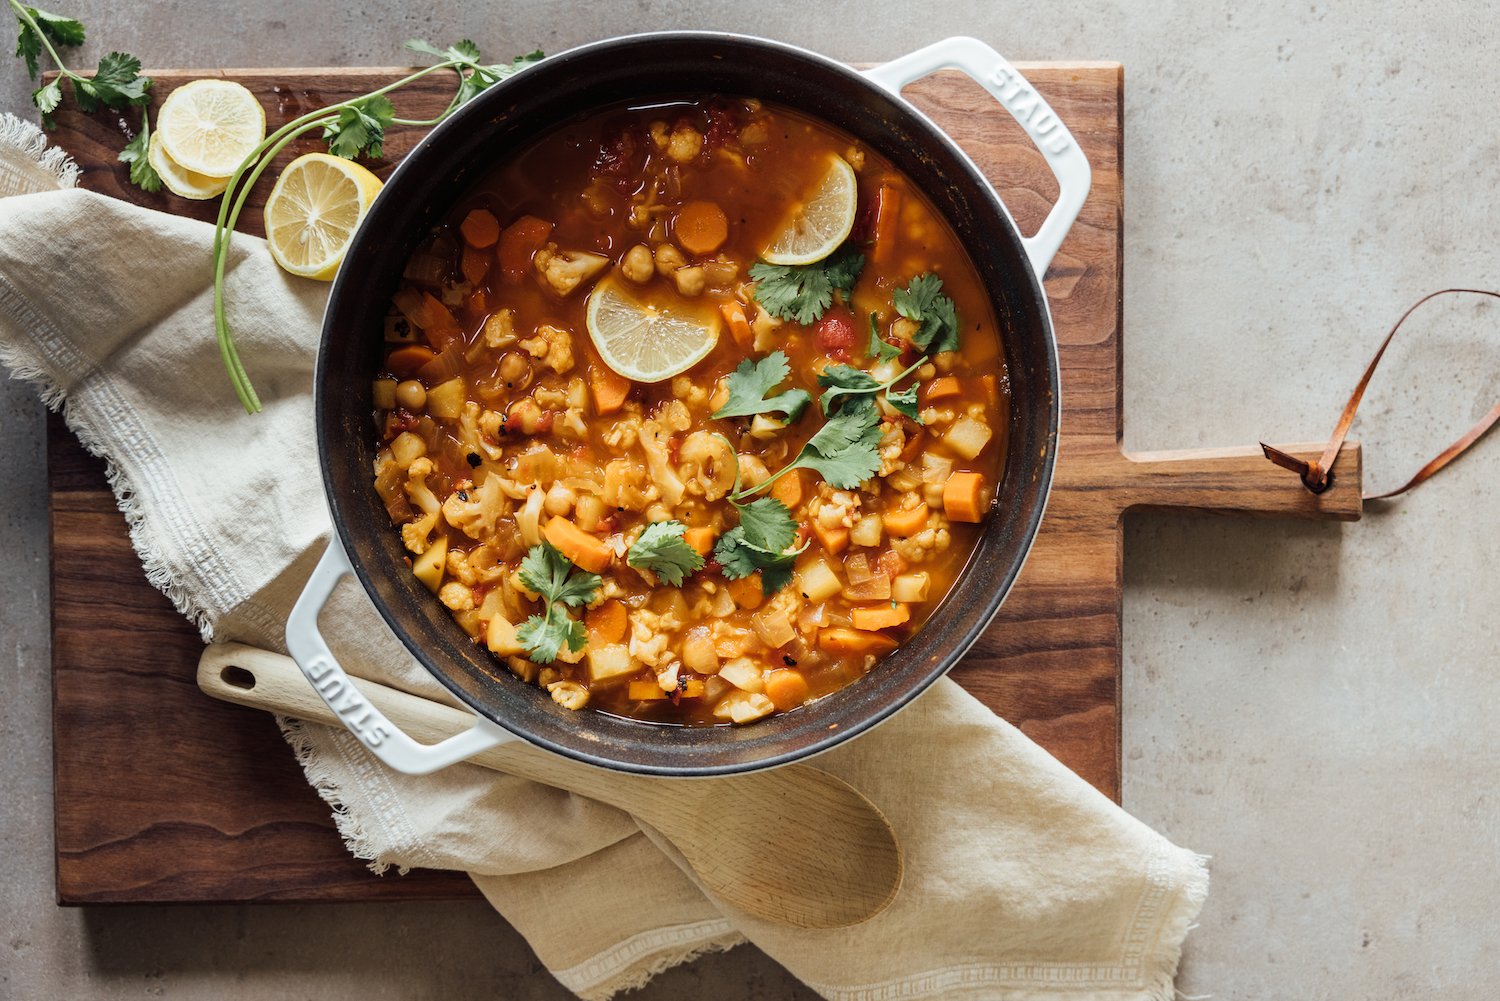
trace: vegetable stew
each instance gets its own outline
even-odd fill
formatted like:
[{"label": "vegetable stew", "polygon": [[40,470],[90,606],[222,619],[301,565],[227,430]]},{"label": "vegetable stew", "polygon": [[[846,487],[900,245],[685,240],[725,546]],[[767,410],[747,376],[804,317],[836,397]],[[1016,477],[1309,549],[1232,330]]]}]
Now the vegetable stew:
[{"label": "vegetable stew", "polygon": [[373,386],[379,442],[374,481],[419,577],[504,671],[545,688],[558,704],[671,724],[747,723],[806,704],[862,677],[918,628],[943,599],[976,545],[1007,447],[1008,382],[996,319],[965,251],[919,191],[875,152],[801,113],[751,100],[714,97],[613,108],[581,117],[505,160],[463,197],[410,261],[386,322],[387,356]]}]

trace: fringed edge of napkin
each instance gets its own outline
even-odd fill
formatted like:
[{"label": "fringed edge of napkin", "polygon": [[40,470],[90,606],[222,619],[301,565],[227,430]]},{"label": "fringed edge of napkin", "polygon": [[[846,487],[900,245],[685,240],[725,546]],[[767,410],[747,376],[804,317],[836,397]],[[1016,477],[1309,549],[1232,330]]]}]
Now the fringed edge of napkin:
[{"label": "fringed edge of napkin", "polygon": [[576,966],[552,971],[558,981],[584,1001],[607,1001],[617,994],[642,988],[659,975],[708,954],[727,951],[749,941],[725,919],[714,919],[684,925],[656,928],[630,937]]},{"label": "fringed edge of napkin", "polygon": [[[368,869],[376,875],[384,875],[393,865],[379,858],[372,839],[359,816],[348,807],[341,795],[342,786],[335,777],[322,752],[315,746],[306,722],[277,714],[274,718],[283,737],[293,751],[294,756],[306,779],[324,803],[330,808],[336,829],[347,851],[354,857],[366,863]],[[406,875],[409,870],[407,866],[397,866],[398,875]]]},{"label": "fringed edge of napkin", "polygon": [[[49,146],[44,132],[40,127],[7,112],[0,115],[0,146],[15,151],[21,155],[22,161],[34,165],[42,175],[49,175],[58,189],[75,187],[81,171],[74,160],[61,148]],[[17,190],[9,192],[0,187],[0,195],[22,193],[18,185]]]}]

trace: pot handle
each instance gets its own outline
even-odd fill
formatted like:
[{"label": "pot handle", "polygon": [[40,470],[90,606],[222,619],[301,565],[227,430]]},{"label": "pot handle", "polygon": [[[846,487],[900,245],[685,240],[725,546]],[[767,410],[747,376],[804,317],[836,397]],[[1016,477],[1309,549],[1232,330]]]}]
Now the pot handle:
[{"label": "pot handle", "polygon": [[1086,157],[1066,127],[1026,79],[990,46],[972,37],[951,37],[864,72],[871,81],[899,96],[901,89],[909,83],[945,68],[959,69],[987,90],[1012,115],[1042,152],[1059,185],[1058,200],[1035,235],[1021,238],[1040,281],[1082,208],[1091,185],[1091,170]]},{"label": "pot handle", "polygon": [[494,723],[476,715],[473,728],[431,745],[420,744],[399,729],[358,690],[353,679],[343,670],[328,647],[318,627],[318,616],[342,576],[352,573],[352,567],[337,538],[332,539],[289,616],[285,633],[288,651],[318,695],[345,727],[385,764],[400,772],[417,775],[429,774],[501,744],[520,739]]}]

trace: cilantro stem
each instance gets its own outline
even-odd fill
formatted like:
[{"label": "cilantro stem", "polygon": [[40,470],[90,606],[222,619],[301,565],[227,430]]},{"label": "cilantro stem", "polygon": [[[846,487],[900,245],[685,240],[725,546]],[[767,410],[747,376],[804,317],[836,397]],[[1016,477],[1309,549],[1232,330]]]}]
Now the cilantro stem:
[{"label": "cilantro stem", "polygon": [[[70,80],[75,81],[86,79],[67,68],[62,59],[47,37],[25,6],[17,0],[9,0],[10,5],[18,17],[34,34],[46,51],[61,75]],[[17,55],[21,54],[18,47]]]}]

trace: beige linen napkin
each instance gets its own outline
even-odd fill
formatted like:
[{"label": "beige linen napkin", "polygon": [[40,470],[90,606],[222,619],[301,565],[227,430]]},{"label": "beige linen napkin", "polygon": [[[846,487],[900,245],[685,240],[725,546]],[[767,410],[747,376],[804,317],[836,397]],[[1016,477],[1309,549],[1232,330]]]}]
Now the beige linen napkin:
[{"label": "beige linen napkin", "polygon": [[[865,925],[838,931],[793,930],[749,918],[703,893],[675,852],[625,814],[575,796],[464,764],[421,779],[386,771],[345,732],[286,720],[283,728],[310,780],[332,807],[349,849],[376,868],[422,866],[464,869],[564,985],[586,999],[606,998],[694,955],[751,940],[828,999],[1170,999],[1181,942],[1208,889],[1204,861],[1141,825],[952,683],[945,680],[884,726],[819,758],[817,764],[861,788],[889,817],[907,854],[906,886],[890,909]],[[255,418],[242,413],[220,367],[211,320],[210,227],[73,189],[67,164],[45,156],[34,128],[0,115],[0,363],[37,386],[89,449],[102,455],[149,576],[211,640],[236,640],[281,650],[284,618],[329,535],[313,439],[310,378],[326,286],[289,277],[274,265],[261,240],[236,236],[230,258],[230,312],[241,352],[267,407]],[[413,662],[356,588],[344,586],[322,620],[351,672],[446,702],[446,692]]]}]

